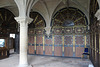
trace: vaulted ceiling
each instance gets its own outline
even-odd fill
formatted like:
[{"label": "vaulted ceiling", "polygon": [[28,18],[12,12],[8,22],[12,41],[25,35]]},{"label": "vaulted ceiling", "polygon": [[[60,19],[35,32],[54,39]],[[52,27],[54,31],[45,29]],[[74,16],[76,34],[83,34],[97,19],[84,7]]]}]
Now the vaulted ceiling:
[{"label": "vaulted ceiling", "polygon": [[[35,11],[41,14],[44,18],[46,22],[48,22],[47,26],[50,26],[51,19],[56,12],[61,9],[70,6],[68,7],[72,7],[80,9],[86,16],[89,22],[89,12],[90,0],[34,0],[36,1],[33,6],[32,11]],[[14,0],[0,0],[0,8],[3,8],[1,7],[9,9],[15,16],[18,16],[18,9],[16,3],[15,4]]]}]

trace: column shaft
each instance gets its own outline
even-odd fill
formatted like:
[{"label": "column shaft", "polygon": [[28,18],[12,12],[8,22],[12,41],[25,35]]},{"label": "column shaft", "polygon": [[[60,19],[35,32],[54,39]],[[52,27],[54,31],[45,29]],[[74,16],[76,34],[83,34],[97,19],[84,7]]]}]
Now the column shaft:
[{"label": "column shaft", "polygon": [[15,18],[20,25],[20,51],[19,58],[20,56],[19,61],[19,66],[17,67],[32,67],[28,65],[27,51],[28,45],[28,25],[31,21],[32,23],[32,19],[28,17],[23,17],[25,18],[21,17],[15,17]]},{"label": "column shaft", "polygon": [[27,56],[27,51],[28,39],[27,31],[28,29],[28,24],[24,22],[20,23],[20,60],[19,64],[22,65],[20,64],[28,65]]}]

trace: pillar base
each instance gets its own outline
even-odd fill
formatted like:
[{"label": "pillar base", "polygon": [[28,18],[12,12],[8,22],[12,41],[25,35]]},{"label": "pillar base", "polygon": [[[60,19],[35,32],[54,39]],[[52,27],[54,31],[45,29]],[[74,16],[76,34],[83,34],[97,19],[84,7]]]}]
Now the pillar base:
[{"label": "pillar base", "polygon": [[19,67],[33,67],[30,65],[18,65],[20,66],[16,66]]}]

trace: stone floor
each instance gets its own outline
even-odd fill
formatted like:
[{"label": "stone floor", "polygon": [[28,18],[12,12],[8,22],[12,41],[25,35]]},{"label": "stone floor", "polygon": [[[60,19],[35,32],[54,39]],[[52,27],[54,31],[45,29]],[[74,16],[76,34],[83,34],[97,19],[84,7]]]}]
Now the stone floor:
[{"label": "stone floor", "polygon": [[[29,55],[28,56],[29,64],[33,65],[31,66],[34,67],[88,67],[89,64],[91,64],[90,60],[86,59],[81,59],[71,58],[67,58],[55,57],[43,56]],[[17,54],[11,54],[9,58],[4,59],[0,60],[0,67],[17,67],[19,58],[19,55]]]}]

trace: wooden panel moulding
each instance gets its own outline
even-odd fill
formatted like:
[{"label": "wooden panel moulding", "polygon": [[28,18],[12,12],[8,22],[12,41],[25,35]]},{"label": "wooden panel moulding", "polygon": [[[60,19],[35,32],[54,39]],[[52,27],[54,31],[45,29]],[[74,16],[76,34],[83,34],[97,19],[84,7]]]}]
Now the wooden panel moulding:
[{"label": "wooden panel moulding", "polygon": [[52,55],[52,46],[45,46],[45,55]]},{"label": "wooden panel moulding", "polygon": [[86,35],[84,36],[85,42],[85,49],[87,44],[86,39]]},{"label": "wooden panel moulding", "polygon": [[35,50],[36,52],[36,36],[35,34],[34,39]]},{"label": "wooden panel moulding", "polygon": [[43,55],[43,46],[36,46],[36,54]]},{"label": "wooden panel moulding", "polygon": [[75,52],[75,35],[73,35],[73,52]]},{"label": "wooden panel moulding", "polygon": [[45,38],[43,34],[43,51],[45,51]]},{"label": "wooden panel moulding", "polygon": [[54,51],[54,34],[52,35],[53,37],[52,36],[53,43],[52,41],[53,46],[52,47],[52,51]]},{"label": "wooden panel moulding", "polygon": [[62,56],[62,47],[57,46],[57,47],[54,48],[54,56]]},{"label": "wooden panel moulding", "polygon": [[64,52],[64,34],[62,37],[62,43],[63,47],[62,48],[62,52]]},{"label": "wooden panel moulding", "polygon": [[96,44],[97,46],[96,41],[96,32],[95,34],[95,62],[97,59],[97,53]]},{"label": "wooden panel moulding", "polygon": [[64,47],[64,56],[73,57],[73,47]]},{"label": "wooden panel moulding", "polygon": [[29,47],[28,45],[29,54],[34,54],[34,50],[35,50],[34,46],[30,45]]},{"label": "wooden panel moulding", "polygon": [[76,57],[82,57],[82,55],[84,52],[84,47],[76,47],[76,51],[75,54],[76,52]]}]

